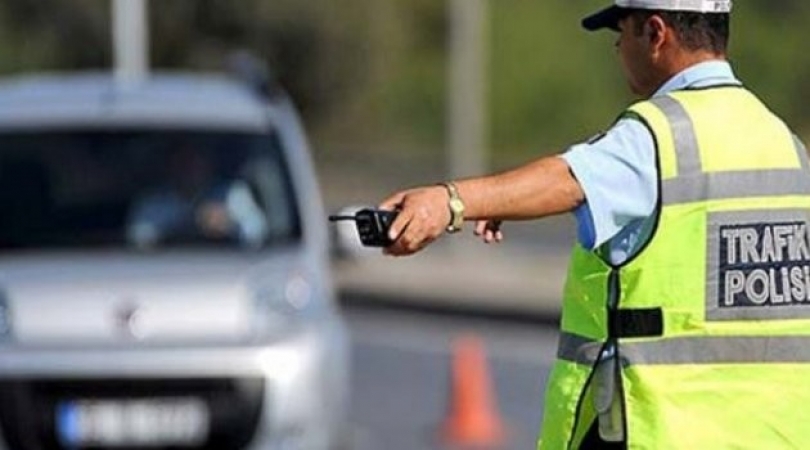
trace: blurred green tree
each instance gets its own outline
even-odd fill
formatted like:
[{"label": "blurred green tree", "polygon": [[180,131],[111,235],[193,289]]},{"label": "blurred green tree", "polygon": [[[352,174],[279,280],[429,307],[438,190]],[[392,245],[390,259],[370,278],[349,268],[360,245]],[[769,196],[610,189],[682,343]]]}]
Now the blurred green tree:
[{"label": "blurred green tree", "polygon": [[[152,64],[159,69],[220,69],[229,51],[246,48],[265,59],[301,106],[318,144],[332,154],[419,161],[439,165],[444,144],[448,21],[446,3],[433,0],[239,0],[174,0],[150,2]],[[610,31],[588,35],[579,28],[580,17],[605,5],[605,0],[562,1],[500,0],[491,2],[490,111],[493,162],[497,166],[560,149],[610,125],[616,113],[632,100],[625,86],[612,47],[614,37]],[[810,55],[805,52],[804,22],[810,15],[810,3],[800,0],[763,1],[738,2],[733,22],[731,56],[740,77],[797,129],[810,133]],[[107,69],[111,60],[109,18],[111,0],[4,0],[0,5],[0,74],[39,70]]]}]

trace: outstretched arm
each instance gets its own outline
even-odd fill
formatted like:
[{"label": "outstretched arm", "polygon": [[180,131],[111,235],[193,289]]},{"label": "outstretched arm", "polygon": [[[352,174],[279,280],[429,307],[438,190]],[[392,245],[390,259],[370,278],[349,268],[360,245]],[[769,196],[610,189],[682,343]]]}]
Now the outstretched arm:
[{"label": "outstretched arm", "polygon": [[[489,176],[461,180],[454,182],[465,205],[465,220],[484,221],[517,220],[534,219],[571,211],[584,202],[584,193],[563,159],[555,156],[539,159],[512,170]],[[390,229],[390,236],[395,243],[385,251],[393,255],[407,255],[416,253],[441,236],[450,220],[447,190],[439,185],[416,188],[396,193],[381,203],[380,207],[384,209],[399,209],[400,213]]]}]

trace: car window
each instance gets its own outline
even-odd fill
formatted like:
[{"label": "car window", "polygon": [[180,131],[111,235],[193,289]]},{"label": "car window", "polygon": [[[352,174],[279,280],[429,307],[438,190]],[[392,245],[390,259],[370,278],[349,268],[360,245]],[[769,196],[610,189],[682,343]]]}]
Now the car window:
[{"label": "car window", "polygon": [[66,247],[122,247],[136,249],[211,246],[230,248],[258,248],[299,239],[301,234],[298,214],[286,164],[276,135],[193,131],[101,131],[0,134],[0,249],[19,249]]}]

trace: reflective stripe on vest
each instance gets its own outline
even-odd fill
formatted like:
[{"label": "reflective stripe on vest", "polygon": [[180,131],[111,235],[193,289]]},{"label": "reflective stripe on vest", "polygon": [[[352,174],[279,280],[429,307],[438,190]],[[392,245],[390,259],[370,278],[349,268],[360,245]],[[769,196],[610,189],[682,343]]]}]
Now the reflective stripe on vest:
[{"label": "reflective stripe on vest", "polygon": [[[624,342],[621,346],[621,355],[624,366],[637,365],[717,364],[769,363],[810,363],[810,336],[784,336],[770,337],[748,336],[699,336],[674,338],[652,341]],[[561,333],[557,358],[590,367],[596,362],[602,342],[588,339],[571,333]]]},{"label": "reflective stripe on vest", "polygon": [[771,196],[803,195],[810,191],[809,161],[804,147],[797,137],[793,135],[794,145],[802,168],[792,169],[764,170],[709,173],[703,172],[697,139],[692,121],[684,108],[672,97],[664,96],[649,100],[664,113],[670,124],[678,153],[677,165],[679,174],[677,178],[664,181],[662,201],[663,205],[673,205],[708,200],[720,200],[733,198]]}]

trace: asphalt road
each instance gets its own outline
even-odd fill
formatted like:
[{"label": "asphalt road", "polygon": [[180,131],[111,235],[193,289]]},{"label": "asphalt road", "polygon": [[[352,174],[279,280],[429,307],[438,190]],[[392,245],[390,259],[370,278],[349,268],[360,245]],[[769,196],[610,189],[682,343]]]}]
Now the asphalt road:
[{"label": "asphalt road", "polygon": [[447,448],[438,439],[437,432],[446,416],[450,400],[450,366],[453,342],[460,336],[473,333],[483,341],[498,411],[510,431],[504,449],[533,449],[541,418],[544,388],[556,349],[557,333],[554,324],[494,320],[480,317],[473,318],[408,311],[349,307],[346,311],[353,342],[353,393],[352,420],[355,426],[354,441],[356,450],[410,450]]}]

